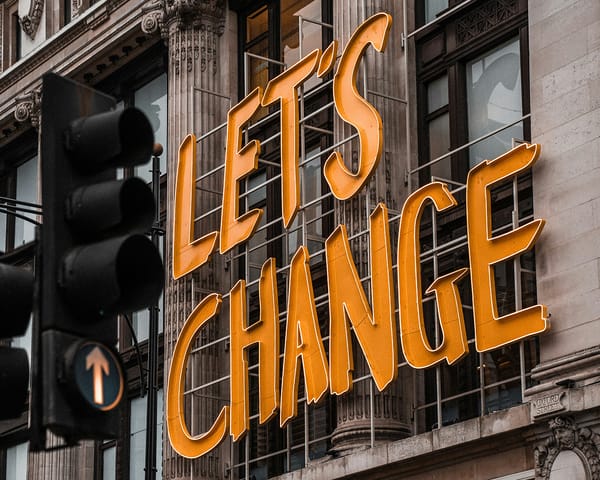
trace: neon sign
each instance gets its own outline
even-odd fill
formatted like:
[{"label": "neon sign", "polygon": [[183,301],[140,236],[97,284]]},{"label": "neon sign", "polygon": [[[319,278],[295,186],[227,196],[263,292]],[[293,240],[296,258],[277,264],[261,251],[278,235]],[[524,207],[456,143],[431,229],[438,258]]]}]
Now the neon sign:
[{"label": "neon sign", "polygon": [[[296,415],[300,368],[303,369],[307,403],[317,402],[328,392],[341,395],[352,389],[352,326],[377,388],[382,391],[398,374],[398,339],[390,230],[386,205],[380,203],[369,216],[372,307],[368,301],[353,259],[345,225],[338,225],[325,243],[330,335],[328,355],[320,335],[307,248],[301,245],[290,262],[286,325],[281,372],[280,361],[279,311],[275,261],[272,257],[263,263],[259,284],[260,321],[248,327],[246,280],[239,280],[230,291],[230,402],[220,412],[209,431],[197,436],[190,435],[184,417],[185,371],[193,340],[201,328],[218,313],[223,299],[217,292],[206,296],[187,318],[175,346],[168,378],[166,415],[169,438],[174,449],[183,457],[196,458],[216,447],[229,433],[236,441],[249,430],[248,346],[258,344],[259,422],[265,423],[279,411],[281,427]],[[439,277],[425,291],[435,295],[443,342],[434,349],[425,332],[420,265],[419,222],[425,206],[431,202],[440,213],[456,206],[457,202],[445,183],[433,182],[412,193],[403,205],[396,253],[400,341],[404,357],[413,368],[427,368],[444,361],[453,365],[469,352],[458,282],[470,273],[476,349],[482,353],[548,330],[546,306],[536,305],[502,316],[498,313],[493,265],[520,255],[533,247],[545,223],[537,219],[499,236],[492,236],[490,186],[531,168],[540,154],[540,146],[524,144],[493,160],[480,163],[469,172],[466,187],[466,214],[469,266]],[[300,205],[299,171],[299,110],[297,88],[313,75],[323,76],[333,68],[338,45],[335,41],[323,52],[315,50],[270,81],[264,91],[259,86],[232,108],[228,114],[223,197],[220,229],[194,239],[196,138],[189,134],[180,145],[175,195],[172,275],[177,279],[204,265],[217,249],[222,255],[251,238],[263,213],[262,209],[239,212],[239,182],[257,169],[261,143],[255,139],[243,145],[242,128],[259,109],[279,101],[281,109],[281,137],[282,217],[285,228],[290,226]],[[368,46],[384,51],[393,18],[387,13],[377,13],[358,27],[342,54],[333,81],[334,106],[342,119],[357,129],[360,147],[357,171],[348,171],[339,152],[333,152],[324,164],[324,176],[336,199],[347,200],[358,194],[375,171],[382,154],[383,130],[379,112],[356,89],[357,68]]]}]

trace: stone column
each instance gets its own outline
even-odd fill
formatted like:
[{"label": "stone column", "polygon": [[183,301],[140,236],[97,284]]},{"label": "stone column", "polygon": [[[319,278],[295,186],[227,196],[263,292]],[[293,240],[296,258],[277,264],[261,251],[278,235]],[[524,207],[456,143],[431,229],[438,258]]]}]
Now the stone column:
[{"label": "stone column", "polygon": [[[220,43],[228,41],[223,35],[226,11],[224,0],[156,0],[145,7],[142,29],[147,33],[160,33],[168,48],[169,63],[168,80],[168,158],[167,223],[173,225],[173,203],[179,145],[186,135],[193,133],[198,137],[225,121],[229,103],[209,92],[226,93],[229,84],[226,69],[221,68],[220,51],[230,51]],[[167,277],[165,288],[165,325],[164,330],[165,374],[166,378],[177,337],[188,315],[207,293],[227,291],[229,284],[221,258],[216,253],[209,262],[196,271],[177,281],[172,280],[172,228],[167,228],[167,244],[165,254]],[[226,459],[227,443],[196,460],[185,459],[174,452],[168,440],[165,427],[163,438],[163,477],[168,478],[224,478],[223,463]],[[186,397],[186,420],[191,433],[197,435],[209,429],[228,396],[228,384],[224,382]],[[224,342],[192,354],[188,369],[186,389],[196,387],[226,374],[228,370],[228,358]],[[224,129],[220,133],[198,143],[197,177],[223,163]],[[197,183],[196,217],[220,204],[222,174]],[[200,334],[195,347],[224,336],[226,330],[220,326],[227,322],[212,321]],[[219,229],[219,212],[207,219],[196,222],[196,236]]]},{"label": "stone column", "polygon": [[[377,0],[366,2],[350,0],[334,0],[334,37],[340,41],[340,51],[344,48],[353,32],[365,19],[378,12],[386,12],[392,14],[393,22],[386,50],[380,54],[370,47],[362,63],[358,87],[364,97],[367,89],[370,93],[366,97],[375,107],[381,115],[384,132],[384,143],[382,159],[374,176],[362,192],[350,201],[336,202],[336,223],[346,224],[350,236],[368,229],[368,217],[378,203],[383,201],[389,210],[390,218],[398,214],[406,195],[404,179],[406,145],[405,140],[404,103],[397,100],[404,96],[404,76],[401,44],[402,22],[402,2],[391,0]],[[338,452],[371,445],[371,381],[362,381],[354,384],[353,390],[337,399],[337,425],[332,438],[333,448]],[[373,382],[372,389],[374,396],[373,406],[375,442],[389,441],[408,435],[410,431],[411,376],[409,370],[401,369],[397,379],[384,392],[379,392]],[[368,254],[369,236],[363,235],[352,243],[352,252],[361,277],[369,275]],[[356,140],[346,144],[340,149],[348,167],[356,171],[359,145]],[[355,379],[368,373],[368,367],[356,339],[353,339]],[[355,130],[336,116],[333,139],[336,143],[353,134]],[[392,254],[395,262],[398,228],[398,221],[391,223]],[[366,66],[367,85],[365,90],[363,70]]]}]

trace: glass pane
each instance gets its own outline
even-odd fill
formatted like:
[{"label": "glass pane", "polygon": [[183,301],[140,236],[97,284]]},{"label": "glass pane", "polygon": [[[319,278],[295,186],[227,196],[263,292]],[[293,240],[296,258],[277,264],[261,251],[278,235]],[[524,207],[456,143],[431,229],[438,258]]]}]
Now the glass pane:
[{"label": "glass pane", "polygon": [[102,453],[103,455],[103,473],[102,480],[114,480],[116,477],[116,447],[112,447],[104,449]]},{"label": "glass pane", "polygon": [[[428,127],[430,161],[444,154],[448,153],[450,146],[449,121],[449,113],[445,113],[429,122]],[[448,157],[431,166],[431,175],[439,179],[451,179],[451,158]]]},{"label": "glass pane", "polygon": [[[37,192],[37,171],[38,169],[37,156],[17,168],[16,195],[16,199],[28,202],[37,203],[38,199]],[[16,217],[15,222],[15,248],[34,240],[35,225]],[[35,215],[30,213],[23,213],[29,218],[35,219]]]},{"label": "glass pane", "polygon": [[137,338],[137,342],[141,342],[149,338],[149,313],[148,308],[140,311],[132,313],[131,318],[132,322],[132,326]]},{"label": "glass pane", "polygon": [[[300,16],[308,20],[321,21],[321,2],[317,0],[308,1],[306,0],[283,0],[281,4],[281,34],[282,60],[288,68],[300,59],[300,54],[305,55],[313,50],[322,48],[322,27],[315,23],[308,21],[304,21],[302,25],[302,52],[300,52],[299,21]],[[316,76],[312,76],[304,85],[306,91],[321,81]]]},{"label": "glass pane", "polygon": [[268,10],[266,6],[251,14],[247,17],[246,24],[246,41],[249,42],[255,39],[262,34],[266,33],[268,30]]},{"label": "glass pane", "polygon": [[[134,92],[134,104],[148,116],[154,132],[155,142],[160,143],[163,147],[163,153],[160,158],[160,168],[161,174],[166,173],[166,161],[168,148],[167,141],[167,74],[163,74]],[[152,181],[152,162],[150,158],[147,163],[143,165],[135,167],[135,174],[147,182]]]},{"label": "glass pane", "polygon": [[448,79],[447,74],[430,82],[427,86],[427,112],[431,113],[440,108],[448,104]]},{"label": "glass pane", "polygon": [[[473,140],[481,136],[518,119],[522,116],[521,78],[519,44],[518,39],[514,39],[467,64],[467,87],[469,140]],[[523,133],[522,124],[517,124],[475,145],[470,148],[470,166],[474,166],[485,159],[493,159],[512,148],[512,138],[523,139]]]},{"label": "glass pane", "polygon": [[425,0],[425,22],[427,23],[432,21],[436,18],[437,14],[448,7],[448,0]]},{"label": "glass pane", "polygon": [[130,480],[140,480],[144,479],[146,432],[146,413],[147,397],[131,399],[130,438]]},{"label": "glass pane", "polygon": [[[147,397],[136,398],[131,401],[130,438],[130,480],[141,480],[145,478],[145,471],[146,421]],[[157,425],[156,436],[157,440],[156,451],[156,463],[157,473],[156,478],[162,478],[162,443],[163,419],[164,415],[163,408],[163,397],[164,391],[161,389],[157,391]]]},{"label": "glass pane", "polygon": [[6,449],[6,478],[13,480],[26,480],[27,476],[27,466],[28,446],[26,442]]}]

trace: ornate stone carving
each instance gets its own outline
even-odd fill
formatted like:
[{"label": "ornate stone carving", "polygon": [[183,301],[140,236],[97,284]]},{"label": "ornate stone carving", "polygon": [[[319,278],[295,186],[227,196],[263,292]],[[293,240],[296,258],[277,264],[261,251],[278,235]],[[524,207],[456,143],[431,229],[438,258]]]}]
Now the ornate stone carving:
[{"label": "ornate stone carving", "polygon": [[590,472],[592,480],[600,480],[600,435],[595,433],[587,427],[579,428],[573,418],[559,416],[549,421],[549,426],[552,431],[552,436],[547,439],[544,444],[536,447],[534,452],[535,462],[536,479],[541,479],[545,480],[549,479],[553,464],[561,451],[566,450],[571,450],[578,454],[581,459],[585,461]]},{"label": "ornate stone carving", "polygon": [[216,72],[217,60],[217,37],[223,34],[225,21],[225,0],[152,0],[142,7],[142,30],[148,34],[160,33],[163,38],[168,45],[174,73],[178,75],[183,67],[186,71],[191,72],[196,61],[200,60],[200,68],[202,72],[212,67],[212,73]]},{"label": "ornate stone carving", "polygon": [[170,27],[180,29],[191,26],[198,27],[203,26],[220,35],[224,32],[225,12],[225,0],[151,0],[142,7],[143,16],[142,21],[142,29],[145,33],[152,34],[159,31],[164,38],[168,38]]},{"label": "ornate stone carving", "polygon": [[24,32],[32,39],[34,39],[41,20],[44,4],[44,0],[31,0],[30,3],[29,13],[23,17],[19,19],[19,21]]},{"label": "ornate stone carving", "polygon": [[15,100],[16,106],[14,115],[16,120],[19,122],[24,122],[29,121],[33,127],[37,129],[39,125],[39,121],[41,105],[41,90],[33,90],[25,94],[18,96]]},{"label": "ornate stone carving", "polygon": [[86,3],[90,3],[88,2],[84,2],[84,0],[72,0],[71,3],[71,18],[74,19],[78,17],[83,11],[86,7]]},{"label": "ornate stone carving", "polygon": [[499,24],[518,13],[519,8],[517,0],[492,0],[485,3],[478,8],[469,10],[469,12],[459,19],[457,23],[457,42],[461,44],[479,36]]}]

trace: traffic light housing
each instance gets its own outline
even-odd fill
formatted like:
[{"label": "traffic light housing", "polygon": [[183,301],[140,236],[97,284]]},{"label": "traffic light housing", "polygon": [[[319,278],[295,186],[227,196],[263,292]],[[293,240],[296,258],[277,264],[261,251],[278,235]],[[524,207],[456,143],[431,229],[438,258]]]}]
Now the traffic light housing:
[{"label": "traffic light housing", "polygon": [[[7,339],[24,335],[28,327],[33,301],[33,275],[30,271],[20,267],[0,263],[0,339]],[[2,388],[2,395],[0,395],[0,419],[7,419],[19,417],[25,410],[29,383],[29,363],[26,350],[7,346],[0,346],[0,384]]]},{"label": "traffic light housing", "polygon": [[159,252],[145,234],[150,231],[154,218],[154,199],[150,187],[136,177],[116,180],[116,168],[144,164],[150,159],[154,140],[151,125],[143,113],[135,108],[117,110],[115,99],[88,87],[51,73],[43,77],[42,122],[41,141],[43,222],[39,354],[34,397],[35,424],[42,430],[48,429],[70,441],[87,438],[110,438],[118,436],[119,406],[126,384],[120,358],[113,348],[117,342],[117,315],[150,306],[156,302],[163,288],[164,272]]}]

